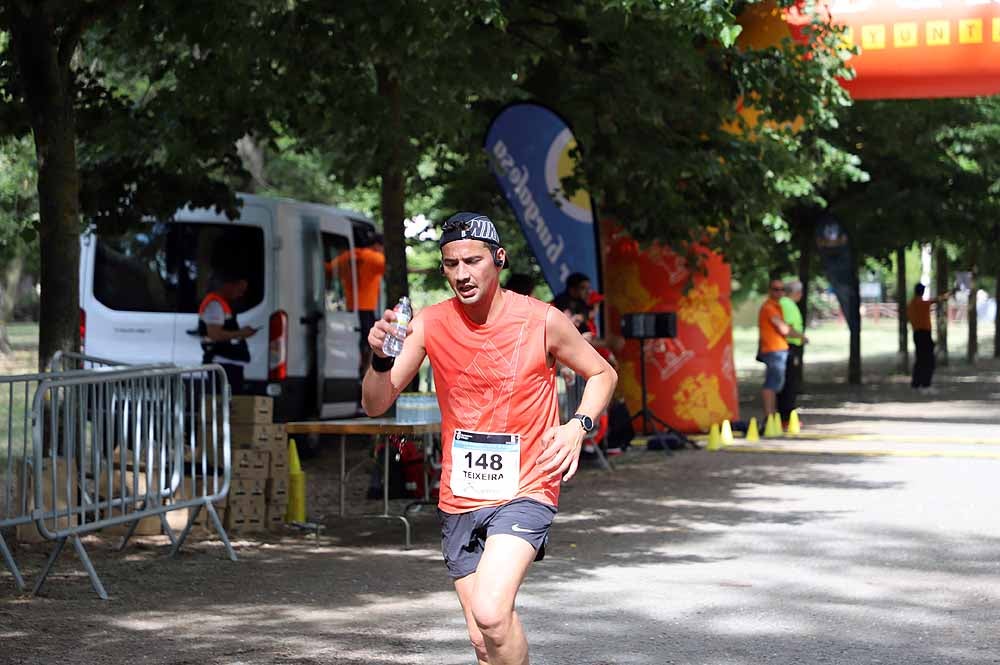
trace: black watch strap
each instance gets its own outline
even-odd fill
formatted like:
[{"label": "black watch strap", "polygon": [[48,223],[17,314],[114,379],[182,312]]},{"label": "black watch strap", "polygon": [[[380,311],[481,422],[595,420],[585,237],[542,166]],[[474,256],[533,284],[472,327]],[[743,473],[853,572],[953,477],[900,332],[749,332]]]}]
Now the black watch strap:
[{"label": "black watch strap", "polygon": [[372,354],[371,364],[372,370],[378,373],[383,373],[388,371],[393,367],[395,359],[394,357],[388,357],[384,358],[376,354]]}]

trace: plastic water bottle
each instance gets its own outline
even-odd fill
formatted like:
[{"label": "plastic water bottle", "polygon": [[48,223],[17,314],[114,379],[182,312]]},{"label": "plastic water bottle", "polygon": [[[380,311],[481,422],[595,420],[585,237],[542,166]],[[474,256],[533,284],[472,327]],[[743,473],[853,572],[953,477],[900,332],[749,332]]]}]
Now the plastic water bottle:
[{"label": "plastic water bottle", "polygon": [[407,327],[412,317],[412,310],[409,298],[403,295],[395,307],[394,311],[396,315],[396,319],[392,333],[386,335],[382,348],[383,353],[391,357],[398,357],[403,348],[403,342],[407,334]]}]

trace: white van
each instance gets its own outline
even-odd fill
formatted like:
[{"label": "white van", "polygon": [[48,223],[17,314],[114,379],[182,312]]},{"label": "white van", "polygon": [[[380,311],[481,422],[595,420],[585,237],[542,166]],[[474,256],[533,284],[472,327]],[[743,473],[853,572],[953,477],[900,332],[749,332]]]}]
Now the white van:
[{"label": "white van", "polygon": [[[81,330],[86,354],[128,362],[171,362],[182,366],[201,363],[200,339],[196,334],[199,304],[207,293],[218,286],[212,269],[236,257],[244,261],[249,287],[242,301],[233,304],[240,325],[261,328],[248,342],[252,359],[244,371],[246,392],[274,396],[276,421],[354,416],[360,392],[359,370],[361,334],[358,313],[348,309],[348,301],[358,303],[356,291],[348,300],[344,288],[356,289],[357,268],[353,260],[334,270],[332,261],[374,233],[373,222],[356,212],[323,205],[240,194],[243,205],[238,219],[232,221],[211,209],[182,209],[168,222],[151,221],[141,229],[114,236],[85,233],[81,238],[80,283]],[[349,264],[350,276],[341,272]]]}]

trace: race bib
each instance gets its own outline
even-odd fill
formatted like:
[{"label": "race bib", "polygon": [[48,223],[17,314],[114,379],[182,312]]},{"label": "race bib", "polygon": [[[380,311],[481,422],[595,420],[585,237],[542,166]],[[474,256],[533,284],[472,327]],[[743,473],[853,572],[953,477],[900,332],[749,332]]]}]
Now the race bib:
[{"label": "race bib", "polygon": [[454,495],[467,498],[489,500],[504,500],[514,498],[519,487],[520,453],[520,434],[485,433],[462,430],[455,430],[452,445],[452,465],[450,486]]}]

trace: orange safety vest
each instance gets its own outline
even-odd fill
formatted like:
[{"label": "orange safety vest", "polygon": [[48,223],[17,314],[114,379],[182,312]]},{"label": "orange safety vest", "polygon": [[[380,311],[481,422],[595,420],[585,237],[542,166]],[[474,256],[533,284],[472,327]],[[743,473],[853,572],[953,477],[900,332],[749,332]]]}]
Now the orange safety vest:
[{"label": "orange safety vest", "polygon": [[206,364],[214,362],[217,355],[220,359],[241,362],[250,362],[249,348],[245,339],[236,339],[225,341],[212,341],[207,338],[207,325],[200,317],[212,302],[218,302],[222,307],[226,317],[223,326],[223,330],[236,331],[240,329],[235,314],[226,299],[214,292],[210,292],[202,301],[199,307],[198,333],[202,340],[203,358],[202,362]]}]

